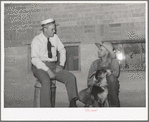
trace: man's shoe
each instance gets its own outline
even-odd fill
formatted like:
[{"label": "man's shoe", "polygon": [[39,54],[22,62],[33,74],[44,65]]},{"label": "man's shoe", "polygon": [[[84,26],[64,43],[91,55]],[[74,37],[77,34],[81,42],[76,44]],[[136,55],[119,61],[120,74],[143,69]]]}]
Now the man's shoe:
[{"label": "man's shoe", "polygon": [[69,108],[70,107],[77,107],[76,102],[77,98],[73,98],[70,102]]}]

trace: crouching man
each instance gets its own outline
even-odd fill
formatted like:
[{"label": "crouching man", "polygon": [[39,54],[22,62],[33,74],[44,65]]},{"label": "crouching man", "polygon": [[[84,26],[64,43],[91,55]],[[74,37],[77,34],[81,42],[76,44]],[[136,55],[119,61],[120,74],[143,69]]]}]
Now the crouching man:
[{"label": "crouching man", "polygon": [[[108,70],[112,73],[111,74],[106,76],[107,81],[108,85],[108,94],[109,106],[112,107],[120,107],[119,94],[119,83],[118,79],[120,72],[119,64],[117,59],[115,58],[116,56],[113,50],[113,45],[109,42],[106,42],[102,43],[95,43],[95,44],[98,48],[98,57],[100,58],[94,61],[93,62],[90,67],[87,80],[87,84],[88,88],[86,89],[92,88],[93,84],[94,86],[93,80],[94,82],[94,77],[90,78],[91,75],[98,70],[103,69],[103,68]],[[90,98],[90,94],[87,92],[85,92],[89,90],[83,89],[79,94],[79,98],[80,96],[81,101],[93,101]],[[94,102],[93,107],[98,107],[98,102]],[[83,102],[86,104],[88,103]]]}]

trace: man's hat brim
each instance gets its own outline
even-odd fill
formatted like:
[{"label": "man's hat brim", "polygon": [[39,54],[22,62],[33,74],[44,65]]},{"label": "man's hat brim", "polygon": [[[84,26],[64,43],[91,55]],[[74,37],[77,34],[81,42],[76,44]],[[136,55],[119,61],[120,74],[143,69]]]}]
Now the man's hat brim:
[{"label": "man's hat brim", "polygon": [[50,18],[52,19],[49,19],[41,21],[41,26],[47,25],[48,24],[53,23],[57,26],[60,25],[56,23],[54,19]]},{"label": "man's hat brim", "polygon": [[106,43],[110,43],[110,44],[112,47],[111,46],[112,49],[108,48],[106,45],[105,43],[105,45],[101,42],[97,43],[94,44],[100,49],[100,46],[102,46],[107,49],[110,54],[111,59],[112,58],[115,58],[116,56],[113,50],[113,48],[112,44],[110,42],[106,42]]}]

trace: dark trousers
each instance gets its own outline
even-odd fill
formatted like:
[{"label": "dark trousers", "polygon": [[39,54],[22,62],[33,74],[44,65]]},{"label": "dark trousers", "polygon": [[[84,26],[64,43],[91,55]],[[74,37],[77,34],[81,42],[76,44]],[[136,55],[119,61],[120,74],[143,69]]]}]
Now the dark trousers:
[{"label": "dark trousers", "polygon": [[[64,83],[66,88],[69,100],[69,101],[73,98],[78,98],[78,92],[77,88],[76,77],[71,73],[65,70],[60,71],[56,73],[55,71],[56,67],[56,63],[54,62],[45,62],[46,66],[48,66],[50,70],[51,69],[56,75],[56,80],[62,83]],[[50,102],[51,94],[51,81],[49,76],[47,72],[41,69],[38,69],[33,65],[32,69],[33,73],[33,74],[40,82],[42,84],[40,92],[40,107],[51,107],[51,100]]]},{"label": "dark trousers", "polygon": [[119,85],[120,87],[119,82],[118,80],[115,76],[111,75],[107,77],[108,85],[108,94],[110,95],[108,95],[110,107],[120,107],[119,94]]}]

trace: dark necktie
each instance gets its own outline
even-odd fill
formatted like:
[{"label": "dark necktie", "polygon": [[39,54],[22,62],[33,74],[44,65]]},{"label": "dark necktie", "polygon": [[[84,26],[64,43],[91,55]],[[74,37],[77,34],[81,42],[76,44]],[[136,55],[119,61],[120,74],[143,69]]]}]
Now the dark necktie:
[{"label": "dark necktie", "polygon": [[52,46],[50,40],[49,42],[49,37],[48,39],[47,47],[48,51],[48,57],[51,58],[52,58],[52,54],[51,49]]}]

